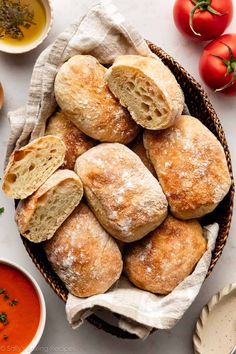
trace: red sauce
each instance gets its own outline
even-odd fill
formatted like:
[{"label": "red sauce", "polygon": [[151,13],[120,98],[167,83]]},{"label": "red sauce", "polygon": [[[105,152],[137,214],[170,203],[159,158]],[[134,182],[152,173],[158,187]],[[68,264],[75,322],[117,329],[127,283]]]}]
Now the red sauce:
[{"label": "red sauce", "polygon": [[[25,275],[13,267],[0,263],[0,353],[6,354],[21,353],[29,344],[35,335],[39,325],[40,317],[40,302],[35,288]],[[7,314],[7,323],[2,323]]]}]

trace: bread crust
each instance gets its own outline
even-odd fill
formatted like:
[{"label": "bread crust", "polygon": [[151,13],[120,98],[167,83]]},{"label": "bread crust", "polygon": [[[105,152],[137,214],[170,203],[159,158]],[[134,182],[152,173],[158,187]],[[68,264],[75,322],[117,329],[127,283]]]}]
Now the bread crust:
[{"label": "bread crust", "polygon": [[3,177],[3,182],[2,189],[6,195],[15,199],[23,199],[27,197],[37,190],[47,179],[55,171],[60,167],[64,160],[66,149],[65,145],[62,140],[57,137],[52,135],[38,138],[18,150],[15,150],[11,155]]},{"label": "bread crust", "polygon": [[158,182],[143,164],[139,157],[128,148],[125,145],[117,144],[101,144],[91,149],[79,157],[76,162],[75,170],[82,180],[86,198],[95,215],[103,226],[111,235],[120,240],[126,242],[131,242],[141,238],[154,229],[164,220],[167,215],[167,202],[165,197]]},{"label": "bread crust", "polygon": [[157,178],[155,170],[147,155],[146,150],[143,143],[143,131],[142,133],[138,135],[138,136],[129,146],[132,151],[137,154],[143,163],[146,167],[153,175],[153,176]]},{"label": "bread crust", "polygon": [[61,168],[69,169],[74,170],[75,161],[79,156],[97,144],[97,142],[91,138],[87,136],[75,126],[63,112],[57,112],[52,116],[51,116],[47,122],[47,126],[45,135],[53,135],[57,136],[62,139],[66,147],[66,152],[64,162]]},{"label": "bread crust", "polygon": [[118,142],[126,144],[132,141],[138,133],[139,129],[137,125],[131,118],[129,114],[119,103],[111,93],[104,80],[104,75],[107,69],[100,64],[94,57],[87,55],[76,55],[63,64],[58,73],[55,80],[55,96],[58,103],[61,108],[68,116],[71,121],[82,131],[87,135],[97,140],[104,142]]},{"label": "bread crust", "polygon": [[105,78],[111,91],[120,101],[122,105],[128,109],[133,119],[144,128],[154,130],[158,130],[167,128],[173,124],[178,115],[182,113],[184,105],[184,96],[180,87],[171,71],[157,58],[134,55],[120,55],[106,73]]},{"label": "bread crust", "polygon": [[172,214],[181,219],[186,219],[197,218],[213,211],[220,202],[227,194],[231,185],[231,179],[223,149],[220,143],[212,133],[196,118],[189,116],[179,116],[174,125],[174,126],[164,131],[156,132],[145,131],[144,136],[144,145],[155,169],[160,183],[168,200]]},{"label": "bread crust", "polygon": [[86,297],[106,292],[119,278],[121,273],[123,264],[121,254],[117,245],[110,235],[104,230],[88,207],[83,203],[81,203],[59,229],[51,240],[45,243],[44,248],[48,258],[51,263],[54,270],[62,280],[71,294],[80,297]]},{"label": "bread crust", "polygon": [[[16,212],[16,216],[15,218],[21,235],[33,242],[41,242],[50,239],[54,234],[57,229],[72,212],[79,203],[83,195],[83,186],[80,179],[75,172],[68,170],[58,170],[33,194],[19,203]],[[68,188],[68,187],[73,188],[73,192],[77,196],[72,200],[70,200],[73,196],[66,194],[66,205],[60,205],[59,210],[55,210],[54,219],[54,225],[50,228],[47,222],[47,217],[46,212],[50,212],[46,208],[47,204],[51,202],[53,196],[59,189]],[[38,230],[34,231],[32,225],[35,229],[36,223],[35,217],[40,208],[45,219],[39,219]],[[62,200],[58,200],[58,202],[62,202]]]},{"label": "bread crust", "polygon": [[128,246],[127,251],[124,257],[124,270],[130,281],[136,286],[144,290],[160,294],[167,294],[170,292],[192,272],[195,266],[206,250],[207,243],[203,235],[203,231],[198,221],[194,220],[184,221],[178,220],[171,216],[168,216],[162,225],[152,232],[146,237],[140,241],[132,245]]}]

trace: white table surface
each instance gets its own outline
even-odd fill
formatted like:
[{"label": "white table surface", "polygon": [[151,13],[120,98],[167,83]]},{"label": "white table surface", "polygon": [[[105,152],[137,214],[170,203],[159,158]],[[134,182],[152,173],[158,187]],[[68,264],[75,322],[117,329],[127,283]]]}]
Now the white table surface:
[{"label": "white table surface", "polygon": [[[41,353],[48,352],[57,353],[64,352],[86,354],[139,354],[143,353],[152,354],[187,354],[192,353],[192,332],[201,309],[211,296],[227,284],[236,281],[236,241],[235,236],[236,228],[235,217],[231,230],[229,239],[222,256],[211,275],[205,282],[196,300],[173,330],[167,331],[159,331],[143,342],[139,340],[131,341],[118,339],[95,328],[87,323],[77,331],[73,331],[69,326],[66,320],[63,301],[60,301],[35,267],[25,250],[14,223],[14,209],[13,202],[6,198],[0,191],[0,206],[5,206],[5,212],[0,218],[0,257],[6,257],[24,266],[37,280],[45,296],[47,308],[47,321],[44,335],[35,352]],[[84,15],[87,9],[94,1],[83,0],[52,0],[55,13],[54,25],[48,39],[37,49],[27,54],[17,56],[0,53],[0,79],[5,89],[6,99],[4,108],[0,115],[0,171],[4,170],[3,165],[5,150],[9,133],[9,125],[7,119],[7,111],[15,109],[25,103],[33,66],[38,55],[62,30],[74,20]],[[174,0],[159,1],[155,0],[114,0],[115,4],[126,17],[145,37],[160,46],[179,61],[195,78],[201,82],[198,72],[198,61],[203,45],[190,42],[177,33],[172,20],[172,9]],[[236,161],[236,149],[235,145],[236,135],[236,98],[228,98],[217,95],[206,88],[223,125],[231,151],[234,168]],[[228,32],[236,30],[235,20]]]}]

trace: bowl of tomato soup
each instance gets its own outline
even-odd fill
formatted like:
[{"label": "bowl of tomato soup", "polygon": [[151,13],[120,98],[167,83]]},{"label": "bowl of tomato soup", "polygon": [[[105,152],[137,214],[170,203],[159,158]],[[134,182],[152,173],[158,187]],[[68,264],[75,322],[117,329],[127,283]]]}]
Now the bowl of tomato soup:
[{"label": "bowl of tomato soup", "polygon": [[5,354],[21,353],[28,354],[34,350],[38,343],[44,331],[46,316],[46,309],[43,295],[38,285],[31,275],[21,267],[12,262],[0,258],[0,353]]}]

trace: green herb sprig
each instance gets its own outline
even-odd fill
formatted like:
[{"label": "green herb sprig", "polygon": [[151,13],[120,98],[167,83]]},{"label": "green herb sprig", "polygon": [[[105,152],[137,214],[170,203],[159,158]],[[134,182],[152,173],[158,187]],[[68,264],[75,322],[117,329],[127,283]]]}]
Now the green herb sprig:
[{"label": "green herb sprig", "polygon": [[29,29],[32,25],[37,25],[33,21],[34,15],[34,11],[29,10],[29,5],[26,4],[24,5],[20,3],[20,0],[0,0],[0,38],[8,37],[19,40],[23,38],[24,36],[21,28]]},{"label": "green herb sprig", "polygon": [[12,306],[16,306],[18,304],[18,300],[11,300],[13,301],[9,302],[9,305]]},{"label": "green herb sprig", "polygon": [[[5,326],[7,326],[9,322],[8,320],[8,316],[5,312],[1,312],[0,315],[0,323],[1,323]],[[3,300],[7,301],[8,299],[9,301],[9,295],[7,293],[6,289],[2,288],[0,288],[0,295],[2,295]],[[15,299],[12,300],[8,302],[9,306],[13,306],[12,307],[17,305],[19,301]],[[9,337],[9,336],[5,334],[2,336],[3,340],[7,340]]]},{"label": "green herb sprig", "polygon": [[0,321],[3,325],[7,325],[8,323],[8,321],[7,314],[3,312],[1,313],[0,314]]}]

